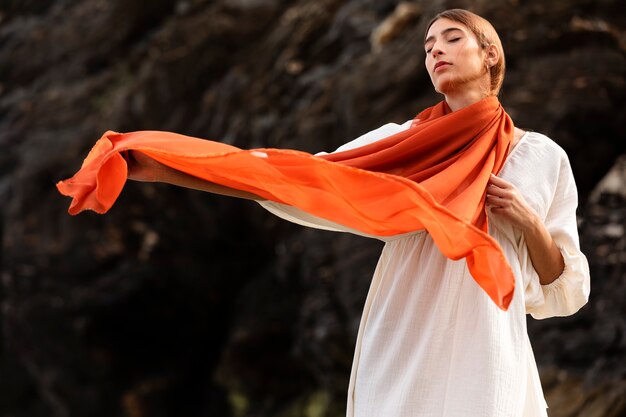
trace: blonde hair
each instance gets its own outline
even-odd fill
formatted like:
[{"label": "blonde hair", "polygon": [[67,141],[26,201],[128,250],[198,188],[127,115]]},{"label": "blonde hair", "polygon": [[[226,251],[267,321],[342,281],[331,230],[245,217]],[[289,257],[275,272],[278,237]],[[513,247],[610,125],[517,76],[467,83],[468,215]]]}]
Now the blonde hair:
[{"label": "blonde hair", "polygon": [[450,9],[437,14],[428,24],[425,33],[425,37],[432,24],[439,19],[444,18],[460,23],[467,27],[475,36],[480,46],[483,50],[487,49],[491,44],[495,45],[499,53],[499,59],[497,63],[488,69],[490,74],[490,86],[491,88],[490,95],[497,96],[501,88],[504,79],[505,71],[505,56],[501,41],[495,29],[489,21],[473,13],[463,9]]}]

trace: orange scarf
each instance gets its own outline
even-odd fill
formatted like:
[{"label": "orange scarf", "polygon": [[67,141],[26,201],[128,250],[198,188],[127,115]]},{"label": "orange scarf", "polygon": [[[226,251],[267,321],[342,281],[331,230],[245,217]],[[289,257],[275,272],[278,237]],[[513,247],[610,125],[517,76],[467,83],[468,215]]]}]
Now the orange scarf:
[{"label": "orange scarf", "polygon": [[242,150],[226,144],[160,131],[140,131],[123,134],[107,131],[96,143],[79,170],[72,178],[58,183],[57,188],[63,194],[74,198],[68,212],[74,215],[86,209],[104,213],[113,205],[127,180],[127,164],[121,153],[128,150],[139,151],[165,165],[210,182],[253,193],[263,198],[296,207],[306,212],[370,235],[389,236],[425,229],[445,256],[454,260],[464,258],[473,277],[499,307],[506,310],[512,298],[515,284],[513,274],[498,244],[487,232],[485,201],[486,187],[491,173],[497,174],[504,164],[513,135],[513,123],[495,97],[490,97],[452,113],[444,101],[418,114],[411,128],[362,147],[319,157],[295,150],[267,149]]}]

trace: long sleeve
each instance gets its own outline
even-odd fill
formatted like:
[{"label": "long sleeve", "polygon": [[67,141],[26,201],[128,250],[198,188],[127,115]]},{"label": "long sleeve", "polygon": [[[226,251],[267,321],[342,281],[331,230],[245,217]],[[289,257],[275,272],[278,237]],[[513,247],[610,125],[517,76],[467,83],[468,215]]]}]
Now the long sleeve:
[{"label": "long sleeve", "polygon": [[558,170],[554,195],[545,219],[545,225],[563,255],[565,266],[564,270],[558,278],[550,284],[544,285],[539,284],[539,278],[534,270],[530,272],[534,274],[526,291],[539,295],[531,305],[527,305],[527,312],[537,319],[541,319],[556,316],[565,316],[573,314],[587,303],[590,291],[590,274],[587,260],[585,256],[580,250],[576,213],[578,198],[576,186],[568,158],[564,152],[560,152],[560,165]]}]

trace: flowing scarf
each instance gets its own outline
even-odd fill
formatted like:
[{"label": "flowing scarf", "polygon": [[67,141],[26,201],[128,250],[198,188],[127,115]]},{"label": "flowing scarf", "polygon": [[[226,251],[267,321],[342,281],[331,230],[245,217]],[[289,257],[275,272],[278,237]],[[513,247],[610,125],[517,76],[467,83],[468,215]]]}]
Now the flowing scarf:
[{"label": "flowing scarf", "polygon": [[504,164],[513,136],[513,124],[496,97],[489,97],[452,113],[446,103],[442,102],[419,113],[409,129],[358,148],[321,156],[293,150],[264,148],[244,150],[225,144],[162,131],[140,131],[127,133],[105,132],[89,153],[78,172],[71,178],[56,184],[62,194],[73,198],[68,212],[73,215],[87,209],[104,214],[114,203],[127,180],[127,163],[123,156],[127,150],[138,151],[163,164],[206,181],[255,194],[262,198],[295,207],[305,212],[369,235],[390,236],[423,230],[429,233],[440,251],[451,260],[466,259],[469,271],[477,282],[501,309],[506,310],[512,299],[515,285],[514,276],[498,244],[487,232],[487,216],[485,208],[486,187],[491,173],[497,174]]}]

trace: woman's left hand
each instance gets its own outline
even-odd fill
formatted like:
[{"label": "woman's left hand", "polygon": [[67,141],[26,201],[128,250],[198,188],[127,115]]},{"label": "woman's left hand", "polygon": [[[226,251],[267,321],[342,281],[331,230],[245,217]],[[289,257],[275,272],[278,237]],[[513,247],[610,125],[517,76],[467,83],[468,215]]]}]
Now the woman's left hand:
[{"label": "woman's left hand", "polygon": [[543,285],[549,284],[559,277],[565,268],[564,259],[559,249],[538,214],[525,200],[514,185],[492,174],[487,187],[486,206],[494,215],[503,217],[515,227],[521,229],[524,235],[531,262],[539,277],[539,281]]},{"label": "woman's left hand", "polygon": [[487,187],[486,207],[495,215],[503,217],[507,220],[514,226],[524,231],[533,225],[539,217],[536,212],[525,200],[514,185],[507,181],[492,174]]}]

